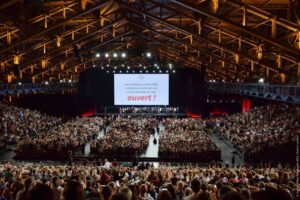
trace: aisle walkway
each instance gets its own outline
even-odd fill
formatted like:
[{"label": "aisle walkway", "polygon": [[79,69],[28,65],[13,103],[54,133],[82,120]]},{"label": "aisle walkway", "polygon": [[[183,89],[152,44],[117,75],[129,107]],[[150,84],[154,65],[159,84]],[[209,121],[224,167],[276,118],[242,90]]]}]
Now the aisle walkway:
[{"label": "aisle walkway", "polygon": [[[151,134],[149,139],[147,151],[146,149],[145,153],[141,154],[140,157],[145,157],[149,158],[149,157],[153,158],[153,157],[157,158],[158,156],[159,140],[159,132],[158,134],[156,130],[154,135]],[[161,124],[160,123],[159,127],[160,133],[164,128],[165,127]],[[157,140],[157,144],[154,144],[153,141],[155,137]]]},{"label": "aisle walkway", "polygon": [[[86,144],[85,143],[84,156],[89,156],[90,150],[90,142]],[[98,132],[97,137],[97,139],[102,139],[100,138],[104,137],[104,129],[102,129]],[[110,127],[107,127],[107,131],[109,128]]]},{"label": "aisle walkway", "polygon": [[[208,134],[209,136],[220,150],[221,150],[221,158],[224,165],[227,161],[231,167],[231,161],[233,154],[233,153],[235,150],[233,147],[217,136],[217,134],[213,133],[212,134]],[[238,155],[236,155],[236,165],[241,165],[243,162],[243,158]]]},{"label": "aisle walkway", "polygon": [[0,155],[0,161],[12,161],[15,159],[13,159],[16,154],[15,153],[13,149],[4,149],[6,150],[1,150]]}]

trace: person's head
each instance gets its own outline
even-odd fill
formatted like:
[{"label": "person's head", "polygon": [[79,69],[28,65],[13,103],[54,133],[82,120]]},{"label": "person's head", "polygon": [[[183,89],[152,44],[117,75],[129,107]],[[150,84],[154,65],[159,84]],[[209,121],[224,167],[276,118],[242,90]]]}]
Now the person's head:
[{"label": "person's head", "polygon": [[126,198],[127,200],[131,200],[132,198],[132,192],[130,188],[126,187],[121,187],[118,192],[118,193],[123,194]]},{"label": "person's head", "polygon": [[97,192],[93,191],[95,192],[88,193],[84,198],[84,200],[104,200],[104,199],[101,193]]},{"label": "person's head", "polygon": [[6,191],[6,189],[5,185],[1,185],[0,188],[0,196],[4,196]]},{"label": "person's head", "polygon": [[27,178],[24,182],[24,189],[27,191],[31,190],[33,187],[33,183],[34,183],[32,178]]},{"label": "person's head", "polygon": [[172,196],[169,191],[165,190],[163,191],[161,191],[158,195],[157,200],[172,200],[173,199]]},{"label": "person's head", "polygon": [[54,200],[54,197],[53,192],[50,187],[51,186],[49,186],[45,184],[38,183],[31,191],[30,195],[30,199],[33,200]]},{"label": "person's head", "polygon": [[51,181],[52,187],[53,187],[57,188],[59,185],[58,181],[58,177],[53,177]]},{"label": "person's head", "polygon": [[146,184],[141,184],[139,190],[140,194],[144,194],[147,193],[148,189]]},{"label": "person's head", "polygon": [[222,200],[247,200],[239,193],[234,191],[230,191],[226,193],[225,194],[221,199]]},{"label": "person's head", "polygon": [[110,186],[104,186],[106,187],[102,187],[102,194],[104,198],[104,200],[109,200],[112,194],[112,190]]},{"label": "person's head", "polygon": [[205,191],[203,192],[198,193],[196,196],[195,196],[190,199],[192,200],[212,200],[212,198],[209,192]]},{"label": "person's head", "polygon": [[242,189],[241,191],[241,195],[247,200],[250,200],[251,198],[251,194],[250,190],[246,189]]},{"label": "person's head", "polygon": [[64,188],[63,194],[64,198],[64,200],[82,200],[84,192],[83,191],[83,187],[80,183],[80,182],[72,180],[72,181],[67,182],[67,183]]},{"label": "person's head", "polygon": [[181,191],[182,189],[183,191],[184,183],[182,181],[178,181],[180,182],[177,182],[177,190]]},{"label": "person's head", "polygon": [[197,179],[193,179],[191,183],[191,188],[194,193],[198,193],[200,190],[200,185],[201,185],[199,180]]},{"label": "person's head", "polygon": [[176,193],[175,188],[172,184],[168,184],[167,187],[167,189],[174,199],[175,197],[176,199]]},{"label": "person's head", "polygon": [[110,186],[114,194],[115,191],[116,193],[117,187],[117,186],[115,182],[110,182],[106,185]]},{"label": "person's head", "polygon": [[188,187],[184,189],[184,195],[185,197],[191,195],[192,193],[192,189]]},{"label": "person's head", "polygon": [[264,199],[268,200],[292,200],[293,198],[290,192],[288,191],[290,190],[278,189],[274,187],[268,186],[268,188],[267,186],[263,192],[264,192],[264,193],[267,198]]},{"label": "person's head", "polygon": [[126,195],[121,193],[117,193],[113,194],[109,200],[128,200]]},{"label": "person's head", "polygon": [[224,186],[220,188],[219,193],[219,198],[222,199],[225,195],[227,193],[233,191],[233,189],[229,186]]}]

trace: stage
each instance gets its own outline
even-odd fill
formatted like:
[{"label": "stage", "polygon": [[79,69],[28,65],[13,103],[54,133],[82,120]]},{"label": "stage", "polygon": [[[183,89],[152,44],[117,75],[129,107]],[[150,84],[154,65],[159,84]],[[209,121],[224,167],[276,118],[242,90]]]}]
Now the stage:
[{"label": "stage", "polygon": [[129,116],[141,116],[146,117],[144,116],[154,117],[152,116],[157,117],[185,117],[187,116],[186,113],[97,113],[96,116],[107,116],[112,115]]}]

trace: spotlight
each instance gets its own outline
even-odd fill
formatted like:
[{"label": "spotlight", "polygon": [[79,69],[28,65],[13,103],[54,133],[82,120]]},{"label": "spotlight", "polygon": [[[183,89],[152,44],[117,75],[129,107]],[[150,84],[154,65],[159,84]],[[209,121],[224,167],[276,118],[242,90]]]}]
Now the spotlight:
[{"label": "spotlight", "polygon": [[174,70],[171,72],[175,73],[177,71]]},{"label": "spotlight", "polygon": [[92,66],[95,67],[95,64]]},{"label": "spotlight", "polygon": [[139,67],[142,67],[142,64],[139,64]]},{"label": "spotlight", "polygon": [[168,69],[167,71],[166,69],[166,73],[169,73]]},{"label": "spotlight", "polygon": [[67,81],[70,83],[73,81],[70,79]]},{"label": "spotlight", "polygon": [[149,59],[151,57],[151,53],[149,52],[147,52],[146,55]]},{"label": "spotlight", "polygon": [[126,53],[122,53],[121,56],[123,58],[127,57],[126,56]]},{"label": "spotlight", "polygon": [[155,70],[153,70],[153,73],[155,73]]},{"label": "spotlight", "polygon": [[169,63],[169,68],[172,69],[172,67],[173,67],[171,63]]},{"label": "spotlight", "polygon": [[105,65],[108,67],[109,67],[109,64]]},{"label": "spotlight", "polygon": [[124,64],[120,65],[123,67],[124,67]]},{"label": "spotlight", "polygon": [[134,73],[135,73],[135,70],[131,71]]},{"label": "spotlight", "polygon": [[161,69],[160,71],[159,69],[159,73],[162,73]]},{"label": "spotlight", "polygon": [[128,70],[125,72],[128,73]]},{"label": "spotlight", "polygon": [[107,73],[109,73],[108,69],[106,72]]},{"label": "spotlight", "polygon": [[128,66],[127,69],[130,69],[130,66]]},{"label": "spotlight", "polygon": [[100,57],[100,53],[96,53],[96,57],[99,58]]},{"label": "spotlight", "polygon": [[114,68],[115,69],[117,69],[116,65]]},{"label": "spotlight", "polygon": [[20,82],[18,82],[18,85],[22,85],[22,83]]},{"label": "spotlight", "polygon": [[157,66],[157,69],[159,69],[159,66]]},{"label": "spotlight", "polygon": [[148,73],[148,70],[146,70],[146,73]]},{"label": "spotlight", "polygon": [[107,53],[105,53],[105,57],[108,58],[109,56],[109,54]]},{"label": "spotlight", "polygon": [[241,80],[237,79],[237,83],[238,82]]},{"label": "spotlight", "polygon": [[62,80],[58,81],[61,83],[64,81]]},{"label": "spotlight", "polygon": [[157,64],[155,62],[154,66],[157,67]]},{"label": "spotlight", "polygon": [[113,70],[113,73],[115,73],[115,70]]},{"label": "spotlight", "polygon": [[101,67],[102,71],[104,68],[105,67]]},{"label": "spotlight", "polygon": [[122,73],[121,69],[119,72],[120,73]]},{"label": "spotlight", "polygon": [[146,69],[146,66],[144,66],[144,69]]},{"label": "spotlight", "polygon": [[113,57],[116,58],[117,58],[118,54],[117,53],[113,53]]},{"label": "spotlight", "polygon": [[50,83],[47,81],[45,81],[45,84],[48,85]]},{"label": "spotlight", "polygon": [[261,78],[257,81],[260,83],[264,83],[264,78]]},{"label": "spotlight", "polygon": [[142,73],[142,70],[140,70],[140,73]]}]

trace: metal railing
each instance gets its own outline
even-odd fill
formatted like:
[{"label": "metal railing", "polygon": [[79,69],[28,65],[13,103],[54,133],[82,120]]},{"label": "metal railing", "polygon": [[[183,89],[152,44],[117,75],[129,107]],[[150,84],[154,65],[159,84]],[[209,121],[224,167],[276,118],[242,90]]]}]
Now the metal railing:
[{"label": "metal railing", "polygon": [[220,82],[214,83],[210,82],[209,85],[209,90],[215,92],[227,93],[238,94],[248,96],[263,98],[268,99],[288,102],[298,104],[300,104],[300,85],[280,85],[258,84],[252,84],[244,83],[246,84],[238,83],[226,83]]},{"label": "metal railing", "polygon": [[0,84],[0,95],[7,95],[22,94],[26,94],[42,92],[56,92],[74,88],[74,83],[24,83],[20,84]]}]

